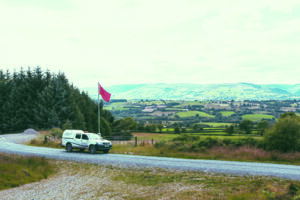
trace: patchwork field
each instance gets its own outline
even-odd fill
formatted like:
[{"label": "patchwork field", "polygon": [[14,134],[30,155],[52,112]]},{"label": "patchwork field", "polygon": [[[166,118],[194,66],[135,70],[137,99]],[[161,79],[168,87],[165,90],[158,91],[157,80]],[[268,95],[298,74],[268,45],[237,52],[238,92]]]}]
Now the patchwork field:
[{"label": "patchwork field", "polygon": [[271,119],[276,118],[272,115],[262,114],[245,114],[247,115],[243,115],[242,118],[245,119],[246,119],[257,122],[262,120],[265,119]]},{"label": "patchwork field", "polygon": [[206,113],[205,112],[197,111],[189,111],[185,112],[179,112],[175,114],[182,118],[191,117],[196,117],[198,115],[200,117],[214,118],[214,116]]},{"label": "patchwork field", "polygon": [[233,111],[221,111],[220,113],[223,115],[221,116],[228,117],[232,115],[236,113]]}]

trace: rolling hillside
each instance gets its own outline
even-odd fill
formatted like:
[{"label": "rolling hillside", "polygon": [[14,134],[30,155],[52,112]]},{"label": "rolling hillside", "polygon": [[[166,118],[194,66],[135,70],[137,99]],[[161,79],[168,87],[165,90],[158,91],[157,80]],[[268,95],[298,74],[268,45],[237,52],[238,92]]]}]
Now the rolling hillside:
[{"label": "rolling hillside", "polygon": [[[292,85],[282,85],[278,84],[268,85],[262,85],[247,83],[221,84],[166,84],[161,83],[157,84],[146,84],[124,85],[117,85],[106,88],[112,95],[112,99],[156,99],[189,100],[207,100],[211,99],[216,100],[276,100],[297,99],[300,99],[300,84]],[[95,100],[97,98],[97,94],[94,88],[92,89],[86,89]]]}]

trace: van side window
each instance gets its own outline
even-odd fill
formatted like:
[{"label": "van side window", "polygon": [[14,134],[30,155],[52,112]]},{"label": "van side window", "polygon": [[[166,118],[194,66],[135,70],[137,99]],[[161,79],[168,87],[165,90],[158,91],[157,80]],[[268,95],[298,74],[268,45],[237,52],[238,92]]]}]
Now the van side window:
[{"label": "van side window", "polygon": [[77,139],[81,139],[81,134],[76,134],[75,138]]},{"label": "van side window", "polygon": [[84,140],[88,140],[88,136],[84,134],[82,136],[83,141]]}]

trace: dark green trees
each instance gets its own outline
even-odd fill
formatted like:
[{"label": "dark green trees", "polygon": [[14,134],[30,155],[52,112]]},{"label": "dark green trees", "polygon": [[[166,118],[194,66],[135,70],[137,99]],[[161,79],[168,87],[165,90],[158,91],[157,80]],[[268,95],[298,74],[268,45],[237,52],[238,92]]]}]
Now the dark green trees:
[{"label": "dark green trees", "polygon": [[224,129],[224,132],[228,134],[228,135],[232,135],[234,133],[235,129],[233,125],[230,125],[230,126]]},{"label": "dark green trees", "polygon": [[[86,130],[90,132],[98,132],[97,109],[98,109],[97,102],[93,101],[85,92],[81,92],[75,87],[69,83],[67,77],[62,73],[52,74],[48,71],[44,72],[38,67],[33,70],[29,69],[25,72],[22,68],[19,73],[15,72],[11,75],[8,71],[5,73],[0,69],[0,134],[4,133],[21,131],[28,128],[42,129],[46,129],[54,127],[63,127],[63,125],[77,129]],[[102,135],[109,135],[111,132],[111,124],[113,123],[114,119],[112,115],[101,107],[101,129]]]},{"label": "dark green trees", "polygon": [[251,130],[252,130],[254,125],[253,121],[246,119],[242,120],[239,124],[239,128],[240,130],[245,132],[247,134],[251,134]]},{"label": "dark green trees", "polygon": [[265,120],[261,121],[257,124],[257,129],[259,129],[259,131],[260,135],[264,135],[266,132],[270,127],[271,126],[269,122]]}]

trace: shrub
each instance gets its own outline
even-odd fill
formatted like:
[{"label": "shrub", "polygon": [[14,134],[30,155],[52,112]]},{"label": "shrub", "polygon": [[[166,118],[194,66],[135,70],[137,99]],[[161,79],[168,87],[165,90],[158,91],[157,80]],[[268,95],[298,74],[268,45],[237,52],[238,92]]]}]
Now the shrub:
[{"label": "shrub", "polygon": [[283,152],[296,151],[300,151],[300,117],[296,116],[287,115],[283,117],[281,116],[280,118],[269,131],[265,134],[264,139],[267,151],[268,150],[277,150]]},{"label": "shrub", "polygon": [[211,148],[216,145],[218,144],[218,140],[214,138],[208,137],[204,139],[199,141],[198,146],[201,147]]},{"label": "shrub", "polygon": [[62,138],[63,131],[59,128],[52,128],[51,131],[50,130],[52,136],[58,138]]},{"label": "shrub", "polygon": [[160,148],[166,146],[166,142],[164,141],[158,141],[160,142],[156,142],[154,145],[155,148]]}]

